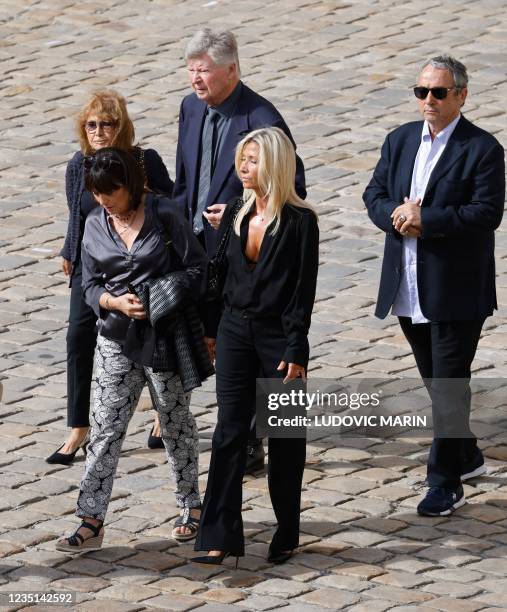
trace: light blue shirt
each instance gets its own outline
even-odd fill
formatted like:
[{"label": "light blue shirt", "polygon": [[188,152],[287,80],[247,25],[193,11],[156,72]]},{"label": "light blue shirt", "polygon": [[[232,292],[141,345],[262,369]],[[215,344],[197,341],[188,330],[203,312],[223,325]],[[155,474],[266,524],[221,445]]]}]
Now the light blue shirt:
[{"label": "light blue shirt", "polygon": [[[400,283],[398,291],[392,307],[392,314],[397,316],[410,317],[413,324],[430,322],[422,313],[420,305],[417,281],[417,254],[418,238],[403,236],[402,269]],[[425,120],[422,130],[421,141],[415,161],[412,176],[409,200],[423,199],[431,174],[443,152],[461,116],[459,116],[436,135],[432,142],[428,124]]]}]

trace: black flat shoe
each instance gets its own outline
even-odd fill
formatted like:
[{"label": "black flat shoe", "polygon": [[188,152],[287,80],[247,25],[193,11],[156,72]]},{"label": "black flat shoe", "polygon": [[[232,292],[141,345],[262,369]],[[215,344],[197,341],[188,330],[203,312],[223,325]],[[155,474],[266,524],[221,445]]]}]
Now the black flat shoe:
[{"label": "black flat shoe", "polygon": [[[227,552],[221,552],[220,555],[214,556],[208,555],[191,558],[190,561],[197,563],[203,564],[216,565],[221,565],[225,558],[229,556],[236,556],[231,553]],[[236,558],[235,569],[239,568],[238,567],[239,558],[237,555]]]},{"label": "black flat shoe", "polygon": [[153,449],[163,449],[165,448],[161,437],[159,436],[155,436],[153,435],[154,427],[152,427],[152,428],[149,435],[147,444],[148,448]]},{"label": "black flat shoe", "polygon": [[267,560],[272,563],[277,564],[282,564],[289,560],[293,556],[294,550],[284,551],[275,551],[269,550],[268,556]]},{"label": "black flat shoe", "polygon": [[70,465],[74,460],[76,454],[81,448],[86,457],[86,443],[84,442],[76,449],[71,453],[59,453],[60,449],[66,444],[64,444],[58,449],[53,454],[46,458],[46,462],[49,464],[53,464]]}]

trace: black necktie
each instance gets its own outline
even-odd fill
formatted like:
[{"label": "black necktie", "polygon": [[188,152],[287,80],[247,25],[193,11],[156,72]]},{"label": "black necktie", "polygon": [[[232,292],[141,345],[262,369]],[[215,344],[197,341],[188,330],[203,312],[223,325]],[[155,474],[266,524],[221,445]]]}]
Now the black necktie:
[{"label": "black necktie", "polygon": [[202,214],[206,208],[207,201],[213,170],[214,149],[216,142],[216,126],[219,113],[213,109],[209,107],[203,128],[201,158],[199,173],[199,178],[197,204],[196,211],[194,218],[194,233],[200,233],[203,229],[203,218]]}]

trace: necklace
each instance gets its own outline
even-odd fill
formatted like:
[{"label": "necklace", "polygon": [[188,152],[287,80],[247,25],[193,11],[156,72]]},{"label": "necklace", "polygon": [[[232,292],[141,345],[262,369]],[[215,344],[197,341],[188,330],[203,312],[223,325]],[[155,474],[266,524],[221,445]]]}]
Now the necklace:
[{"label": "necklace", "polygon": [[[117,215],[109,215],[109,219],[113,219],[113,222],[115,222],[115,228],[119,236],[123,235],[126,231],[130,230],[135,220],[137,213],[137,207],[135,210],[130,212],[126,217],[121,217]],[[131,222],[124,223],[121,221],[127,221],[131,216],[132,218]],[[116,222],[122,228],[120,231],[116,226]]]},{"label": "necklace", "polygon": [[255,215],[259,218],[260,222],[264,222],[265,217],[266,213],[266,207],[263,208],[262,212],[259,212],[256,206]]}]

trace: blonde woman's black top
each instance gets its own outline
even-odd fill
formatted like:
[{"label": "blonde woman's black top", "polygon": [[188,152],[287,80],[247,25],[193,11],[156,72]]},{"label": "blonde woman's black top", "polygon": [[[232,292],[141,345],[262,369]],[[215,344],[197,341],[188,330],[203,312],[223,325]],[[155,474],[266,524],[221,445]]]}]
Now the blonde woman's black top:
[{"label": "blonde woman's black top", "polygon": [[[275,318],[280,320],[283,331],[287,339],[287,348],[282,358],[288,363],[307,364],[309,350],[307,338],[315,296],[319,257],[319,233],[317,219],[312,211],[286,203],[283,208],[280,226],[276,234],[270,235],[274,223],[267,227],[255,266],[245,255],[248,233],[249,213],[242,219],[240,237],[231,231],[227,249],[227,273],[223,292],[224,308],[247,318]],[[221,227],[226,227],[232,205],[230,204],[224,214]]]}]

